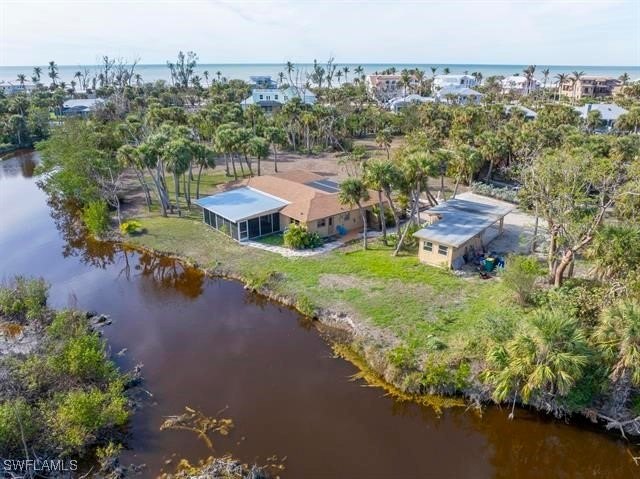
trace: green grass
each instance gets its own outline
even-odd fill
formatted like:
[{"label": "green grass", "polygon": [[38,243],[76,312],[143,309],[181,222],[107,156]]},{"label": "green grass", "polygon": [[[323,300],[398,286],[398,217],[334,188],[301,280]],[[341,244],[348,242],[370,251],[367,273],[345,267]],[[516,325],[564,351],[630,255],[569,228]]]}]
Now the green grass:
[{"label": "green grass", "polygon": [[283,235],[280,233],[276,234],[274,234],[260,238],[259,237],[256,241],[267,245],[278,246],[284,246],[284,242]]},{"label": "green grass", "polygon": [[[252,286],[267,286],[277,293],[296,297],[305,303],[305,309],[322,308],[346,312],[397,337],[414,355],[423,356],[432,352],[434,343],[443,342],[448,346],[439,353],[445,358],[480,356],[487,336],[486,325],[491,319],[509,321],[522,318],[526,311],[515,304],[509,293],[498,280],[462,279],[445,270],[421,264],[414,253],[392,257],[390,248],[377,241],[372,242],[369,250],[364,251],[356,244],[318,256],[303,258],[286,258],[277,254],[241,245],[197,220],[174,218],[151,217],[141,219],[146,234],[131,238],[131,242],[160,251],[173,253],[186,258],[214,272],[239,276],[247,279]],[[278,235],[262,239],[276,243]]]}]

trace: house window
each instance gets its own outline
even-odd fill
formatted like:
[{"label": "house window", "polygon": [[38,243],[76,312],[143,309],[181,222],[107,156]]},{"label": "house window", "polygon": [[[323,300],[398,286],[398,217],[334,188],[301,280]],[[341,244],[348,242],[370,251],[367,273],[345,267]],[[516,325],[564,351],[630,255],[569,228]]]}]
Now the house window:
[{"label": "house window", "polygon": [[324,218],[317,221],[317,227],[325,227],[326,225],[326,218],[325,220]]},{"label": "house window", "polygon": [[300,224],[299,220],[292,218],[290,218],[290,224]]},{"label": "house window", "polygon": [[262,94],[259,95],[260,100],[264,100],[262,99],[264,98]]},{"label": "house window", "polygon": [[285,102],[286,101],[288,100],[288,96],[286,94],[284,97]]},{"label": "house window", "polygon": [[438,247],[438,254],[442,255],[447,256],[448,252],[448,247],[440,244]]},{"label": "house window", "polygon": [[274,96],[275,100],[278,100],[278,95],[277,94]]},{"label": "house window", "polygon": [[267,97],[267,100],[270,100],[271,98],[269,94]]},{"label": "house window", "polygon": [[348,221],[350,218],[350,212],[346,212],[345,214],[344,212],[343,219],[344,221]]},{"label": "house window", "polygon": [[425,251],[432,252],[433,250],[433,243],[431,242],[427,242],[425,241],[423,245],[423,250]]}]

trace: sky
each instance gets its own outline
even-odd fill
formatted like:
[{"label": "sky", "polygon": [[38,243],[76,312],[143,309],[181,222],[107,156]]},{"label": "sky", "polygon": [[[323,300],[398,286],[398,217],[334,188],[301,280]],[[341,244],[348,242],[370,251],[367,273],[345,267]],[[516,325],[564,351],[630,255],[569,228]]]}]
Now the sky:
[{"label": "sky", "polygon": [[62,65],[96,64],[103,55],[127,59],[140,58],[142,63],[163,64],[179,51],[195,50],[201,63],[269,63],[325,61],[332,56],[340,63],[422,63],[587,65],[640,65],[640,0],[278,0],[139,0],[135,1],[103,0],[0,0],[0,66],[47,64],[50,59]]}]

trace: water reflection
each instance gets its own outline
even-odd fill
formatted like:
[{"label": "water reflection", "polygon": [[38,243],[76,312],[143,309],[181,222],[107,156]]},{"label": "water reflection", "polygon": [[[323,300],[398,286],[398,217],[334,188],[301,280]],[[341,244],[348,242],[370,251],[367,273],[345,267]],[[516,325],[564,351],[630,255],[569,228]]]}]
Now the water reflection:
[{"label": "water reflection", "polygon": [[165,416],[180,413],[186,404],[212,416],[226,406],[237,427],[228,437],[216,441],[216,452],[229,452],[247,462],[264,462],[269,455],[289,456],[283,477],[376,477],[536,478],[541,477],[636,477],[640,471],[631,460],[625,445],[602,434],[544,419],[538,415],[518,412],[516,421],[508,421],[506,412],[490,407],[481,417],[464,409],[447,410],[438,418],[431,409],[392,400],[384,392],[350,380],[356,370],[351,364],[335,359],[311,322],[287,308],[245,290],[238,283],[208,278],[170,258],[141,253],[88,238],[72,215],[73,205],[48,200],[28,176],[30,167],[22,169],[21,158],[0,162],[0,205],[12,204],[12,209],[0,210],[0,251],[11,253],[0,255],[0,275],[25,274],[40,275],[52,283],[52,304],[60,306],[71,292],[76,294],[79,307],[111,315],[114,324],[103,331],[113,351],[129,350],[116,360],[127,369],[138,363],[144,364],[145,387],[153,394],[152,402],[133,415],[131,440],[125,463],[147,463],[144,477],[154,477],[174,452],[195,462],[211,453],[195,437],[178,431],[158,432]]},{"label": "water reflection", "polygon": [[34,176],[36,167],[38,163],[38,158],[30,151],[26,150],[16,152],[11,155],[11,158],[1,159],[2,163],[2,168],[0,168],[0,180],[4,177],[8,178],[13,177],[31,178]]}]

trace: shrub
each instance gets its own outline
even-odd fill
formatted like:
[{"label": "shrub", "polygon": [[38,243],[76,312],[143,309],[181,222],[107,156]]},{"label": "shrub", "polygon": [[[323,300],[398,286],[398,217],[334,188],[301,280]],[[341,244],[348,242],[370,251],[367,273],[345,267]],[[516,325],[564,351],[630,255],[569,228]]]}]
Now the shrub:
[{"label": "shrub", "polygon": [[122,389],[122,384],[116,382],[105,393],[94,387],[86,391],[80,390],[74,390],[64,393],[58,394],[54,400],[54,408],[48,413],[48,423],[59,445],[67,451],[76,451],[95,441],[101,430],[122,425],[128,420],[128,414],[125,399],[121,393]]},{"label": "shrub", "polygon": [[93,333],[87,333],[68,339],[59,353],[52,357],[52,364],[55,371],[64,375],[74,376],[83,380],[98,381],[104,380],[113,376],[115,372],[115,368],[112,362],[107,359],[104,349],[104,344],[97,334]]},{"label": "shrub", "polygon": [[24,399],[20,398],[6,401],[0,404],[0,451],[11,449],[22,444],[23,438],[27,442],[31,441],[37,431],[37,425],[32,407],[24,400]]},{"label": "shrub", "polygon": [[516,189],[507,187],[500,187],[485,183],[476,182],[471,185],[471,192],[513,203],[518,203],[518,192]]},{"label": "shrub", "polygon": [[84,222],[89,232],[94,235],[98,236],[106,232],[109,226],[109,214],[106,202],[99,200],[91,202],[83,209],[82,216]]},{"label": "shrub", "polygon": [[[415,224],[411,224],[407,232],[401,249],[405,251],[416,252],[418,247],[419,241],[414,235],[414,233],[421,229],[419,225]],[[396,247],[400,237],[402,231],[399,235],[395,233],[388,235],[389,241],[392,246]]]},{"label": "shrub", "polygon": [[323,242],[319,235],[315,232],[309,232],[306,227],[300,225],[292,224],[285,232],[283,236],[285,246],[294,249],[312,249],[321,246]]},{"label": "shrub", "polygon": [[131,235],[137,234],[141,231],[142,225],[139,221],[135,220],[128,220],[121,223],[119,228],[122,234]]},{"label": "shrub", "polygon": [[504,282],[505,286],[514,292],[519,303],[523,304],[527,304],[531,302],[533,292],[536,280],[543,272],[543,271],[537,259],[531,256],[518,256],[514,255],[507,258],[506,266],[501,275]]},{"label": "shrub", "polygon": [[5,286],[0,287],[0,315],[16,321],[34,320],[41,319],[46,310],[47,297],[49,286],[43,279],[28,279],[17,275],[14,280]]}]

